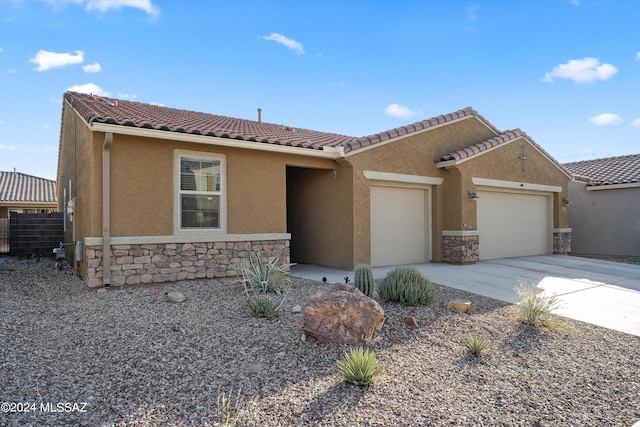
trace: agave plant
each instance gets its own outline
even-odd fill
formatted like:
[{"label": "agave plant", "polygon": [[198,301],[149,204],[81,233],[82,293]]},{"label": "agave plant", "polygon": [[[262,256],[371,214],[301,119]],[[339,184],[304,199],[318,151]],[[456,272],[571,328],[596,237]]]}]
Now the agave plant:
[{"label": "agave plant", "polygon": [[261,251],[255,251],[248,261],[245,260],[242,265],[235,267],[239,277],[238,282],[243,284],[246,294],[249,295],[249,288],[255,296],[256,294],[270,292],[282,293],[286,288],[289,281],[287,277],[289,269],[294,263],[287,263],[278,265],[279,257],[277,256],[267,263],[264,262]]}]

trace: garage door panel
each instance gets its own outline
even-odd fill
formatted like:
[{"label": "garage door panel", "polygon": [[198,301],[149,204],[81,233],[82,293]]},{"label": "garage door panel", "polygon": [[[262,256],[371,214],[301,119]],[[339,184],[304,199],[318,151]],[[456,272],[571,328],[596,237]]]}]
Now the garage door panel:
[{"label": "garage door panel", "polygon": [[550,203],[548,197],[544,195],[539,195],[493,192],[477,192],[480,197],[477,201],[477,222],[480,239],[480,260],[522,256],[547,254],[551,234],[548,204]]},{"label": "garage door panel", "polygon": [[426,243],[427,239],[425,197],[425,191],[420,189],[412,189],[389,187],[371,187],[371,266],[395,265],[426,262]]}]

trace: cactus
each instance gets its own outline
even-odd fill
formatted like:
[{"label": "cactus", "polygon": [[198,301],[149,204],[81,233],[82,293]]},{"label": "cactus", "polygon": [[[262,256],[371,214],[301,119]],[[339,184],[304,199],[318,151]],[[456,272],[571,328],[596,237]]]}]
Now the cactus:
[{"label": "cactus", "polygon": [[374,288],[374,283],[373,274],[371,269],[369,265],[365,264],[361,264],[356,267],[354,274],[354,286],[358,289],[365,295],[370,298],[373,298]]}]

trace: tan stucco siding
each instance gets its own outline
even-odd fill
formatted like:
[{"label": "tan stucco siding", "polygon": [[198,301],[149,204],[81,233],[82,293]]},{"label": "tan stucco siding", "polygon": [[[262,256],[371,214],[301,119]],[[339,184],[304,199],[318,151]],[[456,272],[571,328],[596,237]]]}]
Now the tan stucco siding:
[{"label": "tan stucco siding", "polygon": [[69,201],[69,181],[71,181],[71,195],[75,202],[74,223],[67,223],[67,240],[81,240],[85,237],[95,235],[101,231],[101,185],[100,176],[102,168],[101,163],[102,143],[104,139],[104,133],[92,134],[86,125],[66,103],[63,110],[63,116],[57,178],[57,189],[58,209],[63,210],[65,189]]},{"label": "tan stucco siding", "polygon": [[333,169],[315,169],[296,167],[290,168],[287,175],[288,207],[288,230],[291,234],[291,247],[292,261],[297,262],[331,266],[349,269],[353,267],[353,243],[352,176],[350,168],[339,167],[336,163]]},{"label": "tan stucco siding", "polygon": [[442,258],[442,241],[441,230],[450,227],[457,227],[461,222],[460,206],[462,199],[456,194],[460,191],[451,192],[451,188],[459,188],[458,175],[436,167],[436,159],[449,152],[495,136],[494,132],[475,118],[471,118],[407,137],[396,141],[367,149],[346,158],[353,165],[354,185],[354,240],[355,264],[370,262],[371,241],[370,206],[370,192],[371,182],[364,177],[363,170],[370,170],[403,174],[445,178],[442,186],[432,189],[431,195],[432,217],[432,229],[428,231],[431,238],[432,260],[439,262]]},{"label": "tan stucco siding", "polygon": [[307,158],[294,155],[190,143],[177,144],[166,140],[119,135],[115,134],[111,151],[111,236],[158,236],[175,234],[174,204],[177,188],[176,171],[178,167],[176,153],[197,156],[219,155],[224,159],[226,174],[226,208],[227,234],[287,233],[286,206],[286,168],[288,164],[313,167],[335,168],[335,162],[324,159]]},{"label": "tan stucco siding", "polygon": [[111,166],[110,170],[111,180],[110,192],[111,210],[111,236],[140,236],[171,235],[173,231],[173,145],[161,140],[151,140],[116,134],[113,138],[111,153]]},{"label": "tan stucco siding", "polygon": [[[562,203],[562,199],[567,196],[567,188],[570,178],[526,139],[520,138],[493,150],[461,163],[456,167],[461,173],[460,197],[463,201],[462,218],[462,224],[476,224],[476,213],[475,202],[467,197],[467,192],[478,190],[471,180],[474,178],[482,178],[561,187],[562,191],[558,193],[553,193],[553,227],[558,228],[568,227],[568,210]],[[525,147],[526,161],[526,168],[523,158],[523,146]]]}]

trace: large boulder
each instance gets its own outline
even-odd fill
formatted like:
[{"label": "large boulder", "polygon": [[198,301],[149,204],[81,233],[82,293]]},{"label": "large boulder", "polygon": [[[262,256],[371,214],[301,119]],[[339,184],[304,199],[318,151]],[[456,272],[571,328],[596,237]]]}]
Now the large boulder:
[{"label": "large boulder", "polygon": [[306,334],[310,335],[323,342],[330,342],[353,345],[362,345],[377,332],[382,328],[384,321],[384,312],[380,304],[363,294],[353,286],[346,284],[339,283],[319,290],[303,308],[303,322],[302,327]]}]

